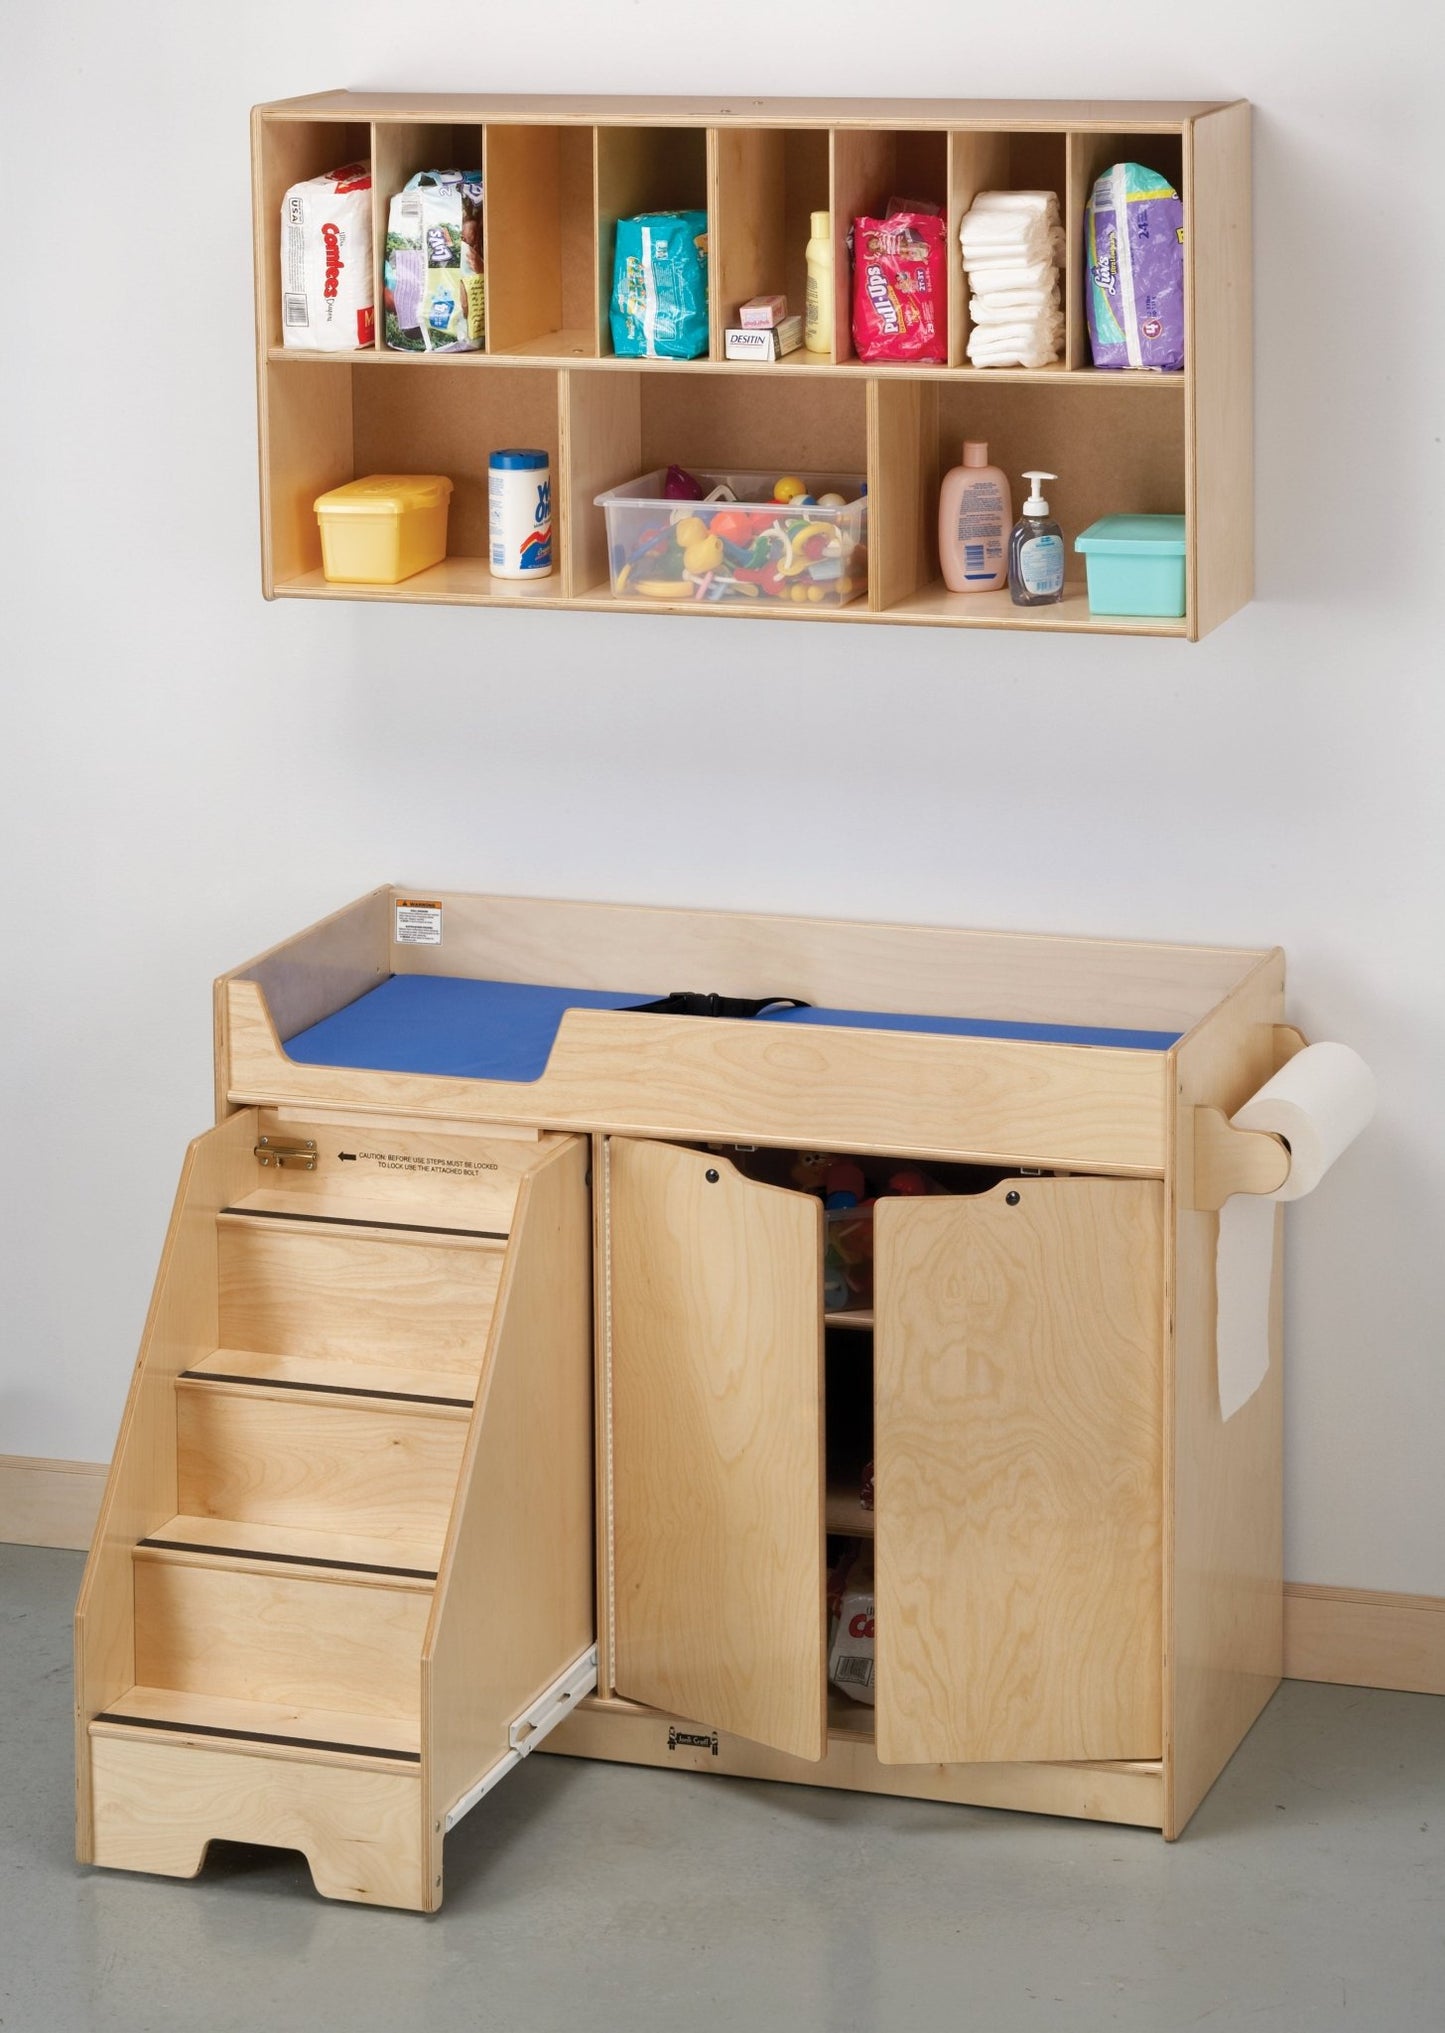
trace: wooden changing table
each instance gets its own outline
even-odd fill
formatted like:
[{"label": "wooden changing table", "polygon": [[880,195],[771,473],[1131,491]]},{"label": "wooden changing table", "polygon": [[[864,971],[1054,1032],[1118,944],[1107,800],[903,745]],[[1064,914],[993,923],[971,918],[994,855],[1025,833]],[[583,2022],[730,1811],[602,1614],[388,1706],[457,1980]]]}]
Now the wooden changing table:
[{"label": "wooden changing table", "polygon": [[[441,1904],[443,1834],[531,1749],[1131,1823],[1178,1835],[1281,1676],[1281,1398],[1278,1253],[1269,1378],[1227,1425],[1219,1417],[1214,1354],[1214,1212],[1225,1193],[1277,1185],[1283,1147],[1223,1122],[1302,1042],[1283,1023],[1282,954],[381,890],[216,983],[217,1125],[190,1146],[76,1616],[78,1855],[97,1864],[193,1876],[214,1837],[300,1848],[324,1894],[431,1911]],[[787,1182],[793,1153],[917,1159],[946,1190],[877,1203],[874,1308],[824,1317],[822,1203]],[[826,1683],[826,1536],[876,1534],[877,1708],[845,1701]],[[877,1508],[865,1513],[831,1442],[837,1374],[850,1366],[868,1400]],[[634,1005],[678,988],[817,1004],[748,1020],[641,1012]]]}]

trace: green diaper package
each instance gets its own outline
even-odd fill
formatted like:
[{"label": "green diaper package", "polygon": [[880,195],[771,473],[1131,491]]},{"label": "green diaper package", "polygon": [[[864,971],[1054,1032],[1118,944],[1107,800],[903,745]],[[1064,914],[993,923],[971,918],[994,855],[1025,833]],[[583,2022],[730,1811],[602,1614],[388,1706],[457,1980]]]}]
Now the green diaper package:
[{"label": "green diaper package", "polygon": [[708,351],[707,221],[705,212],[684,210],[641,215],[617,221],[610,321],[614,352],[623,357],[698,358]]}]

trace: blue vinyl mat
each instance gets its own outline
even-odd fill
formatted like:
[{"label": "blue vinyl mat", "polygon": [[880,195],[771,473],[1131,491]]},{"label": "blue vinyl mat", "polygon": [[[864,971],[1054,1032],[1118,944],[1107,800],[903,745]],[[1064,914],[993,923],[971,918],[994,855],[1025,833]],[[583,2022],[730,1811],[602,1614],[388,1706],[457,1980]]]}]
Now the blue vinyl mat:
[{"label": "blue vinyl mat", "polygon": [[[298,1063],[517,1082],[533,1082],[544,1073],[564,1011],[574,1008],[624,1010],[658,999],[654,994],[596,991],[426,975],[398,975],[285,1042],[287,1056]],[[1165,1052],[1176,1043],[1179,1033],[831,1009],[778,1007],[753,1020],[758,1022],[913,1032]]]}]

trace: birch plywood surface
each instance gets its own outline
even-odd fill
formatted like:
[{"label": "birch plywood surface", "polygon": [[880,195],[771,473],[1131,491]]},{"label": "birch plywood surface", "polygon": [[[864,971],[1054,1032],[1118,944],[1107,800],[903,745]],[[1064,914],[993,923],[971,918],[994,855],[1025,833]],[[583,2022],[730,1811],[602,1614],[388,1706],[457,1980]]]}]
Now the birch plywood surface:
[{"label": "birch plywood surface", "polygon": [[410,1588],[374,1586],[368,1578],[327,1578],[238,1571],[195,1556],[144,1551],[135,1554],[135,1682],[229,1698],[300,1704],[363,1714],[413,1716],[418,1710],[421,1645],[432,1598],[429,1583]]},{"label": "birch plywood surface", "polygon": [[610,1232],[612,1272],[611,1340],[617,1687],[627,1696],[812,1760],[822,1757],[825,1739],[821,1375],[821,1207],[813,1199],[746,1181],[727,1162],[691,1150],[618,1140],[612,1147]]},{"label": "birch plywood surface", "polygon": [[384,1536],[392,1533],[431,1548],[434,1562],[440,1555],[465,1442],[467,1413],[464,1409],[417,1404],[357,1403],[329,1396],[319,1399],[254,1385],[185,1381],[178,1384],[178,1510],[225,1519]]},{"label": "birch plywood surface", "polygon": [[231,1747],[212,1749],[147,1740],[100,1725],[92,1736],[96,1814],[95,1861],[104,1866],[181,1877],[196,1876],[211,1841],[225,1839],[298,1849],[305,1855],[318,1891],[328,1897],[418,1909],[423,1905],[418,1776],[414,1772],[384,1772],[269,1758]]},{"label": "birch plywood surface", "polygon": [[1158,1758],[1161,1742],[1162,1186],[1143,1181],[1018,1179],[975,1199],[882,1200],[876,1212],[876,1529],[879,1757],[884,1763]]},{"label": "birch plywood surface", "polygon": [[502,1267],[501,1245],[450,1246],[366,1231],[294,1225],[246,1216],[220,1217],[220,1346],[310,1359],[315,1382],[331,1381],[328,1363],[400,1365],[476,1382]]}]

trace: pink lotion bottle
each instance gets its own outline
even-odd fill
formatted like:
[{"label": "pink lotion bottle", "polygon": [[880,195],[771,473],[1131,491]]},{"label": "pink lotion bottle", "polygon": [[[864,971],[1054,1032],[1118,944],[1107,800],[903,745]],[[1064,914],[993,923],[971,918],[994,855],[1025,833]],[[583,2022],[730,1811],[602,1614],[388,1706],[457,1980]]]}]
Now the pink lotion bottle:
[{"label": "pink lotion bottle", "polygon": [[947,472],[942,485],[939,504],[939,551],[943,577],[950,591],[994,591],[1008,586],[1008,548],[1012,519],[1010,485],[1004,471],[989,464],[987,443],[966,441],[963,446],[963,463]]}]

